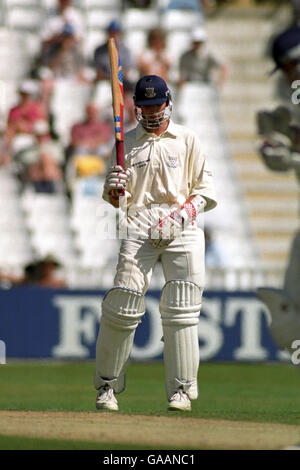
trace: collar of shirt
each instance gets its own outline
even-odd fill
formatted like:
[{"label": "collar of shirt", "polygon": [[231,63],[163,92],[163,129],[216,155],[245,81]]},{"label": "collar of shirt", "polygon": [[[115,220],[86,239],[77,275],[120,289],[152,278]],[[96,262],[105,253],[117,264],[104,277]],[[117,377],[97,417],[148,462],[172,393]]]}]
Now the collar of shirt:
[{"label": "collar of shirt", "polygon": [[142,138],[147,135],[149,136],[154,135],[157,137],[161,137],[167,134],[172,135],[170,136],[176,137],[178,134],[177,127],[176,129],[176,125],[171,119],[169,122],[168,128],[159,136],[157,136],[153,133],[148,133],[139,122],[138,126],[137,124],[136,131],[136,139],[138,140]]}]

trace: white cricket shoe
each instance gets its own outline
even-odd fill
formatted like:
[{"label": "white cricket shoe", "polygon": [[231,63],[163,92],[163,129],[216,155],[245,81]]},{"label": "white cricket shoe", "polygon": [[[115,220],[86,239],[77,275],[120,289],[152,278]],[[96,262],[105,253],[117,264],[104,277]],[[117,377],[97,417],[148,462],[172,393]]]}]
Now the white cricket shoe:
[{"label": "white cricket shoe", "polygon": [[96,409],[101,410],[103,410],[118,411],[119,409],[117,400],[114,394],[114,390],[107,384],[99,388],[96,400]]},{"label": "white cricket shoe", "polygon": [[168,410],[173,411],[191,411],[191,402],[187,394],[182,390],[180,389],[174,393],[171,397],[169,401],[169,403]]}]

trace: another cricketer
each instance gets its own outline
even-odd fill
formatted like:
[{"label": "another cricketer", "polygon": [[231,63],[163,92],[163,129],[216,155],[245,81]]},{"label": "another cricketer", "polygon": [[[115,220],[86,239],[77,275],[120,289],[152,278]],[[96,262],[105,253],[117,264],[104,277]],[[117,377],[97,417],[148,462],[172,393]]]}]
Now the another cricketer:
[{"label": "another cricketer", "polygon": [[[262,158],[267,167],[274,171],[294,171],[297,178],[300,183],[300,118],[299,97],[300,75],[300,26],[296,25],[288,28],[276,36],[272,45],[272,55],[275,65],[275,70],[281,71],[290,89],[290,99],[283,105],[278,107],[273,111],[262,110],[257,116],[259,133],[264,139],[259,150]],[[272,335],[279,348],[288,350],[292,356],[300,342],[300,231],[298,230],[294,238],[291,249],[289,262],[286,270],[283,289],[262,288],[258,289],[258,295],[267,306],[272,318],[270,329]]]}]

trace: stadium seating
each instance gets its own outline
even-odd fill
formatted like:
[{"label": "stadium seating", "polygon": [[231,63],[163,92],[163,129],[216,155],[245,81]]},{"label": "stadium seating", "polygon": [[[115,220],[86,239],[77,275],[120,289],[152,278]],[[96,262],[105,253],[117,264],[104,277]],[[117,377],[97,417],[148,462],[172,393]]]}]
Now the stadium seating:
[{"label": "stadium seating", "polygon": [[[248,267],[261,260],[262,253],[266,253],[269,262],[276,251],[283,256],[287,251],[287,236],[296,226],[295,184],[289,179],[268,178],[262,171],[262,164],[255,159],[255,133],[254,114],[258,106],[272,104],[271,86],[265,85],[264,77],[269,68],[269,62],[264,56],[264,49],[273,22],[266,17],[242,17],[223,14],[208,20],[206,26],[211,44],[228,59],[231,71],[230,78],[220,94],[212,88],[189,83],[178,93],[175,83],[178,76],[178,61],[181,53],[189,47],[191,29],[202,23],[202,17],[197,13],[187,10],[165,10],[166,2],[157,1],[152,9],[122,9],[119,0],[81,0],[74,4],[81,9],[86,29],[83,41],[83,51],[86,58],[91,61],[95,47],[105,40],[107,26],[111,19],[121,18],[124,30],[124,41],[136,55],[144,48],[148,30],[159,25],[166,30],[168,50],[173,59],[170,85],[174,103],[174,119],[194,129],[200,137],[215,177],[219,206],[206,216],[206,221],[214,230],[216,240],[225,249],[230,268]],[[118,239],[105,240],[105,250],[103,250],[103,234],[107,228],[103,226],[99,206],[101,181],[98,195],[84,194],[79,183],[73,193],[71,204],[64,198],[37,195],[26,191],[19,197],[21,188],[13,177],[2,178],[0,173],[0,193],[7,203],[0,202],[0,261],[2,266],[19,270],[35,255],[43,255],[53,251],[64,263],[66,277],[69,285],[91,287],[111,285],[119,243]],[[9,109],[17,100],[17,85],[28,73],[33,59],[39,50],[41,21],[56,5],[56,0],[4,0],[0,9],[0,53],[0,75],[1,123],[3,127]],[[90,86],[68,81],[57,81],[51,104],[56,130],[64,145],[68,144],[71,125],[83,119],[85,105],[91,97]],[[285,187],[291,209],[291,219],[276,220],[276,229],[281,237],[271,243],[265,241],[272,225],[266,215],[274,212],[274,206],[282,215],[285,209],[275,197]],[[109,82],[103,82],[94,89],[93,99],[100,105],[102,112],[111,114],[111,91]],[[256,230],[264,234],[258,241],[253,235]],[[260,214],[253,219],[248,217],[251,212]],[[159,278],[159,273],[153,279],[153,287]],[[231,276],[228,285],[234,286]]]},{"label": "stadium seating", "polygon": [[159,14],[155,9],[147,10],[140,9],[134,8],[128,8],[123,14],[122,18],[122,22],[124,29],[129,31],[132,30],[140,30],[147,31],[159,25]]},{"label": "stadium seating", "polygon": [[55,122],[55,130],[61,138],[64,144],[67,145],[69,141],[70,131],[72,125],[84,119],[85,115],[85,107],[90,98],[90,94],[91,90],[89,84],[81,83],[71,80],[63,80],[57,80],[54,88],[50,106]]},{"label": "stadium seating", "polygon": [[61,262],[65,264],[74,258],[76,251],[74,246],[69,216],[68,200],[64,194],[49,194],[37,193],[29,190],[23,194],[22,203],[25,215],[26,226],[30,235],[30,242],[36,258],[41,258],[50,255],[54,255]]},{"label": "stadium seating", "polygon": [[15,275],[21,275],[25,265],[31,261],[33,254],[31,248],[29,236],[26,227],[24,215],[19,196],[20,187],[18,181],[13,174],[8,171],[4,168],[0,168],[0,259],[1,273],[3,270],[6,274]]},{"label": "stadium seating", "polygon": [[[220,243],[222,238],[222,249],[224,253],[224,260],[228,262],[228,267],[233,266],[237,267],[248,266],[257,255],[256,250],[249,238],[247,220],[247,216],[241,203],[241,195],[237,177],[232,164],[227,136],[224,127],[224,122],[220,110],[220,98],[215,88],[210,85],[194,83],[185,83],[177,97],[176,110],[177,117],[185,124],[196,131],[200,138],[216,183],[218,206],[210,213],[205,214],[205,223],[211,227],[216,235],[216,242]],[[226,232],[231,240],[225,242]]]},{"label": "stadium seating", "polygon": [[167,31],[182,31],[180,30],[190,31],[194,28],[202,24],[202,16],[193,11],[189,10],[167,10],[162,13],[161,22],[161,26]]},{"label": "stadium seating", "polygon": [[90,9],[100,9],[98,10],[104,9],[111,10],[120,11],[121,7],[121,3],[120,0],[81,0],[80,4],[83,8]]},{"label": "stadium seating", "polygon": [[96,48],[97,47],[105,42],[106,38],[106,32],[102,30],[96,29],[92,29],[87,31],[83,39],[83,53],[88,62],[89,62],[90,64],[94,57],[94,52]]},{"label": "stadium seating", "polygon": [[[172,59],[172,68],[171,72],[176,73],[177,71],[179,59],[182,53],[189,49],[190,45],[190,31],[183,30],[178,30],[174,29],[167,32],[166,39],[166,48],[168,52]],[[174,82],[178,78],[175,74]]]},{"label": "stadium seating", "polygon": [[132,52],[135,56],[136,58],[142,51],[146,44],[147,34],[145,30],[143,29],[139,29],[133,28],[135,29],[127,29],[124,34],[124,41],[127,46]]},{"label": "stadium seating", "polygon": [[84,181],[78,180],[73,189],[70,211],[70,222],[73,233],[74,245],[77,253],[76,260],[72,263],[67,263],[66,270],[66,274],[68,281],[73,287],[83,286],[96,287],[106,282],[107,285],[113,281],[113,273],[112,266],[116,265],[119,245],[116,230],[116,215],[115,210],[102,200],[100,196],[102,193],[104,180],[100,178],[96,181],[97,187],[97,192],[86,192]]},{"label": "stadium seating", "polygon": [[39,31],[41,26],[42,21],[44,16],[42,10],[35,8],[25,8],[15,7],[7,10],[6,16],[6,20],[8,27],[19,30],[26,31]]},{"label": "stadium seating", "polygon": [[111,110],[112,101],[111,90],[111,85],[109,81],[107,80],[101,80],[101,81],[97,83],[93,91],[93,101],[98,105],[101,110],[101,112],[102,116],[107,114],[111,115],[112,111]]},{"label": "stadium seating", "polygon": [[16,7],[32,8],[39,8],[40,6],[40,1],[38,0],[4,0],[4,4],[8,10],[9,9]]},{"label": "stadium seating", "polygon": [[0,28],[0,80],[4,83],[11,81],[18,81],[26,77],[30,69],[31,61],[30,53],[27,48],[26,37],[22,34],[18,31],[10,30],[7,28]]},{"label": "stadium seating", "polygon": [[119,13],[114,10],[115,9],[107,10],[97,9],[93,9],[91,10],[87,10],[85,16],[86,25],[87,29],[96,29],[105,30],[111,21],[117,18]]},{"label": "stadium seating", "polygon": [[46,13],[47,14],[51,13],[56,10],[57,5],[57,1],[55,0],[41,0],[40,2]]}]

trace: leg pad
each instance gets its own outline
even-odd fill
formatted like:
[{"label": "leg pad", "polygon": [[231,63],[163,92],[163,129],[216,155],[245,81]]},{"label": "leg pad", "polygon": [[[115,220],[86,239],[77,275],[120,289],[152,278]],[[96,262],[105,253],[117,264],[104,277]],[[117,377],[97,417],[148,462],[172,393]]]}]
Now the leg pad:
[{"label": "leg pad", "polygon": [[202,297],[202,291],[194,282],[179,280],[173,280],[166,283],[162,291],[160,302],[160,309],[164,338],[164,356],[166,380],[166,389],[168,400],[178,388],[182,388],[188,395],[192,399],[196,399],[198,395],[197,378],[199,363],[199,351],[198,328]]},{"label": "leg pad", "polygon": [[95,389],[99,388],[107,383],[111,385],[115,393],[119,393],[125,389],[125,369],[131,352],[136,328],[145,312],[145,306],[144,297],[142,293],[130,289],[117,287],[108,291],[103,300],[102,305],[102,314],[99,333],[96,348],[96,358]]}]

